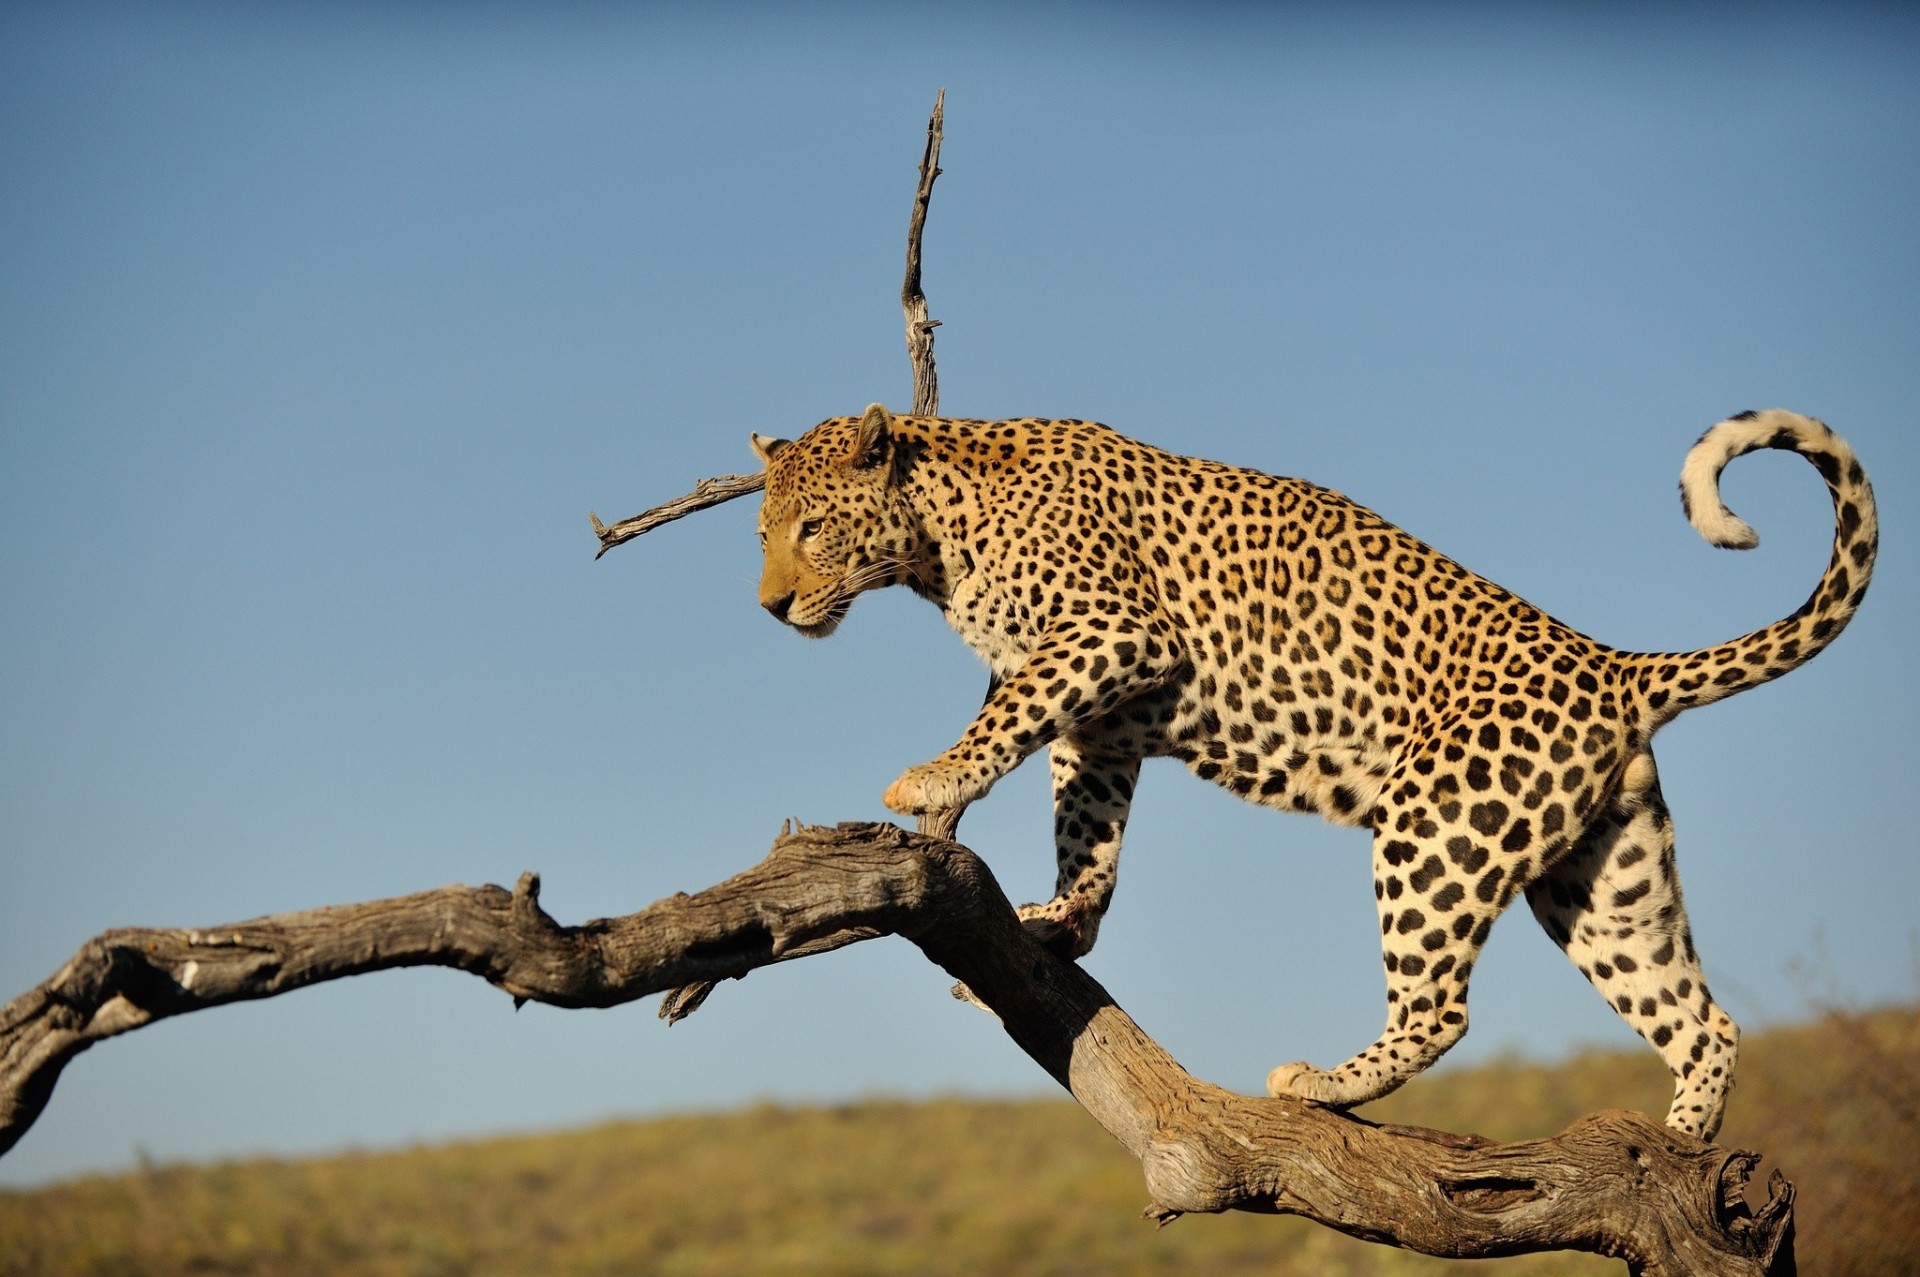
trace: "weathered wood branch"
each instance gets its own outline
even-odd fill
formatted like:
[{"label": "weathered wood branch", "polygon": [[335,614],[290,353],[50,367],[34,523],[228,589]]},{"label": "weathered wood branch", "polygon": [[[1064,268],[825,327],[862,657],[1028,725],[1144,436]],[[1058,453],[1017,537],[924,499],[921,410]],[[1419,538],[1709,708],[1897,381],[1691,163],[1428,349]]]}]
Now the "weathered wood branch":
[{"label": "weathered wood branch", "polygon": [[1357,1237],[1456,1258],[1571,1248],[1619,1257],[1647,1276],[1792,1273],[1792,1188],[1776,1173],[1760,1210],[1749,1210],[1743,1191],[1756,1157],[1702,1144],[1635,1113],[1595,1113],[1549,1139],[1507,1144],[1408,1127],[1382,1126],[1297,1101],[1240,1096],[1189,1076],[1077,965],[1055,958],[1023,929],[987,868],[964,847],[883,824],[785,830],[763,863],[702,893],[668,897],[634,914],[561,927],[538,906],[538,877],[524,874],[515,890],[451,886],[406,897],[288,914],[204,930],[116,929],[91,940],[54,977],[0,1009],[0,1151],[10,1147],[41,1113],[65,1064],[94,1043],[163,1018],[383,968],[436,964],[473,972],[514,996],[566,1007],[606,1007],[679,987],[744,975],[763,965],[889,933],[908,938],[996,1013],[1009,1035],[1142,1163],[1153,1219],[1230,1209],[1303,1215]]},{"label": "weathered wood branch", "polygon": [[719,475],[700,480],[692,492],[610,525],[605,524],[591,511],[588,517],[601,544],[595,556],[596,560],[610,549],[657,527],[695,512],[762,490],[765,484],[765,473]]},{"label": "weathered wood branch", "polygon": [[[909,229],[906,268],[902,291],[907,347],[914,377],[914,415],[937,416],[939,397],[932,331],[941,321],[930,320],[921,281],[922,238],[933,185],[940,173],[938,163],[943,131],[944,88],[938,92],[930,121]],[[607,526],[593,511],[588,514],[599,544],[595,557],[654,528],[696,512],[764,489],[764,473],[726,475],[701,479],[693,491]]]}]

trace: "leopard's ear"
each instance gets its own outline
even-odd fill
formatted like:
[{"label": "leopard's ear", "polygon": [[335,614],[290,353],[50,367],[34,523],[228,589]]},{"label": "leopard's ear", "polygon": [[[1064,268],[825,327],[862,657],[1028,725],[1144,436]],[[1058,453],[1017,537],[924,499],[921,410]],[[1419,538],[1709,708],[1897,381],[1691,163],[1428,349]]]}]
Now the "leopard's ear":
[{"label": "leopard's ear", "polygon": [[754,452],[758,455],[764,466],[770,466],[775,456],[791,445],[791,441],[783,438],[773,438],[750,432],[750,444]]},{"label": "leopard's ear", "polygon": [[891,418],[884,405],[876,402],[867,408],[857,428],[855,445],[849,461],[854,468],[867,469],[886,463],[891,454]]}]

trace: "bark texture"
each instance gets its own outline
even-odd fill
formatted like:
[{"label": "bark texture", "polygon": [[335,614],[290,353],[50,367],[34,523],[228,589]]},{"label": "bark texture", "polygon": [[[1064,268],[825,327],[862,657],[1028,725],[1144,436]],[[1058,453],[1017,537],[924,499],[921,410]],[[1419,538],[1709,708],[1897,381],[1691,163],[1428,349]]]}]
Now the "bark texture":
[{"label": "bark texture", "polygon": [[515,888],[451,886],[399,898],[287,914],[203,930],[119,929],[95,937],[49,980],[0,1009],[0,1152],[11,1147],[42,1111],[65,1064],[94,1043],[166,1017],[392,966],[441,965],[473,972],[515,997],[567,1007],[602,1007],[744,975],[761,966],[891,933],[909,939],[998,1016],[1008,1034],[1142,1163],[1153,1218],[1165,1224],[1183,1214],[1241,1210],[1303,1215],[1356,1237],[1445,1256],[1478,1257],[1567,1248],[1615,1256],[1649,1277],[1792,1273],[1792,1187],[1776,1174],[1757,1212],[1743,1196],[1755,1155],[1704,1145],[1637,1113],[1598,1112],[1547,1139],[1508,1144],[1415,1128],[1378,1125],[1298,1101],[1237,1095],[1187,1075],[1080,967],[1049,954],[1022,926],[984,864],[962,846],[881,823],[785,829],[761,864],[698,895],[677,894],[630,915],[562,927],[538,906],[539,878],[524,874]]}]

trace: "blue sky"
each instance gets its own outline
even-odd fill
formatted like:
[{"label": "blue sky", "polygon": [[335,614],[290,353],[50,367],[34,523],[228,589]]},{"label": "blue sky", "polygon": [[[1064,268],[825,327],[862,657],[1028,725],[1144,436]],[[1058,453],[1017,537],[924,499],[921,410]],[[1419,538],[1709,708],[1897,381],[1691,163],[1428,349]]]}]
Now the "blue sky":
[{"label": "blue sky", "polygon": [[[935,88],[948,89],[948,138],[926,242],[945,411],[1093,417],[1160,445],[1336,486],[1584,631],[1622,647],[1689,648],[1732,637],[1795,608],[1825,561],[1831,514],[1812,469],[1774,454],[1736,463],[1725,492],[1765,539],[1752,555],[1710,550],[1682,520],[1673,486],[1687,444],[1722,415],[1777,404],[1824,417],[1855,443],[1884,502],[1880,578],[1850,633],[1804,671],[1674,724],[1658,743],[1697,939],[1721,1000],[1748,1026],[1800,1017],[1828,986],[1861,1004],[1915,997],[1920,861],[1903,807],[1915,761],[1913,504],[1920,487],[1920,14],[1900,6],[860,6],[13,5],[0,8],[0,967],[0,998],[31,987],[107,926],[205,924],[540,870],[554,915],[573,922],[712,884],[760,857],[783,818],[878,818],[885,784],[952,741],[976,707],[984,673],[929,607],[905,595],[868,597],[833,640],[810,645],[759,613],[751,500],[700,515],[594,560],[587,510],[613,520],[751,462],[744,439],[911,396],[896,296],[915,165]],[[884,941],[731,984],[671,1033],[642,1005],[598,1014],[525,1007],[453,972],[396,972],[175,1020],[102,1045],[70,1066],[44,1119],[0,1165],[0,1185],[160,1159],[378,1146],[756,1100],[1047,1089],[1039,1072],[902,941]],[[1248,1091],[1284,1059],[1336,1063],[1378,1032],[1382,995],[1364,836],[1254,809],[1162,762],[1147,767],[1115,907],[1088,966],[1194,1072]],[[1458,1061],[1634,1041],[1522,911],[1496,928]],[[1024,767],[970,814],[964,831],[1018,900],[1045,894],[1052,876],[1044,769]]]}]

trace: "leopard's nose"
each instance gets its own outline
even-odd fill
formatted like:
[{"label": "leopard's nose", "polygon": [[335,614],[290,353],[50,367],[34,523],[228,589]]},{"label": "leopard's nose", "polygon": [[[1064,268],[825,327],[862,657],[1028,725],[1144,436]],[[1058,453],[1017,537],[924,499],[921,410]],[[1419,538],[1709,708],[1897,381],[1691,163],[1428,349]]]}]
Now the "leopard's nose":
[{"label": "leopard's nose", "polygon": [[763,600],[763,606],[775,619],[785,622],[790,608],[795,598],[795,592],[789,592],[779,598],[770,600]]}]

